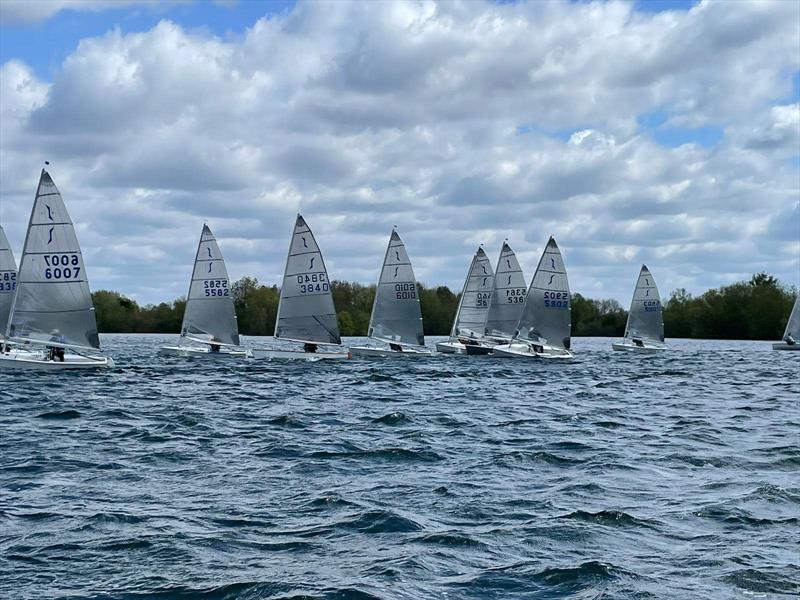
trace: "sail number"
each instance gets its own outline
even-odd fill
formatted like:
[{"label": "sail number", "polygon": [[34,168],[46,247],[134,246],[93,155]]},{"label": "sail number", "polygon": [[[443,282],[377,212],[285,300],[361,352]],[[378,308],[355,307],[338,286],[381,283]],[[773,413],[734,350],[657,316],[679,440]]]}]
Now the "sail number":
[{"label": "sail number", "polygon": [[514,288],[512,289],[506,289],[506,297],[507,303],[513,304],[525,302],[526,288]]},{"label": "sail number", "polygon": [[656,300],[645,300],[644,303],[644,308],[645,312],[656,312],[661,310],[661,306],[660,301]]},{"label": "sail number", "polygon": [[480,292],[477,294],[476,305],[477,308],[483,308],[488,307],[491,297],[491,292]]},{"label": "sail number", "polygon": [[215,280],[203,280],[205,297],[225,297],[229,296],[228,280],[224,279],[219,279]]},{"label": "sail number", "polygon": [[46,266],[44,274],[46,280],[71,280],[78,279],[81,269],[78,254],[44,254],[43,258]]},{"label": "sail number", "polygon": [[394,286],[395,287],[396,299],[401,300],[407,300],[411,299],[415,300],[417,298],[416,291],[416,287],[415,283],[399,283]]},{"label": "sail number", "polygon": [[297,282],[299,286],[301,294],[328,292],[330,288],[325,273],[305,273],[297,276]]},{"label": "sail number", "polygon": [[0,293],[5,292],[10,292],[15,290],[16,286],[16,272],[5,272],[0,275]]},{"label": "sail number", "polygon": [[558,292],[544,291],[544,305],[549,308],[564,309],[569,308],[569,292]]}]

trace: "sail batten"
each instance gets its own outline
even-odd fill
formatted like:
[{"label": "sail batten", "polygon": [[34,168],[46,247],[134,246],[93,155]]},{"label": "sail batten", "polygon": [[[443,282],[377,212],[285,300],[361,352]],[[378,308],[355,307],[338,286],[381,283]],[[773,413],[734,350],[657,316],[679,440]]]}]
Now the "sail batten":
[{"label": "sail batten", "polygon": [[56,346],[95,350],[100,347],[95,314],[82,255],[73,225],[60,193],[48,173],[42,170],[21,256],[17,283],[6,333],[9,339]]},{"label": "sail batten", "polygon": [[368,331],[369,337],[391,343],[424,346],[424,335],[421,311],[413,268],[405,247],[399,235],[393,229],[386,251],[379,278]]},{"label": "sail batten", "polygon": [[193,269],[181,331],[181,340],[224,346],[238,346],[240,342],[238,326],[229,279],[225,263],[217,242],[209,227],[204,224],[198,244]]},{"label": "sail batten", "polygon": [[562,257],[555,241],[551,236],[540,260],[530,286],[517,329],[517,338],[536,344],[546,345],[551,347],[569,349],[571,328],[571,300],[567,276]]},{"label": "sail batten", "polygon": [[664,340],[663,310],[658,289],[651,273],[646,265],[642,265],[632,299],[625,330],[625,337],[631,339],[649,340],[663,342]]},{"label": "sail batten", "polygon": [[302,216],[298,214],[290,243],[280,295],[274,337],[304,343],[339,345],[341,341],[329,278],[321,251],[308,225]]},{"label": "sail batten", "polygon": [[9,243],[2,226],[0,226],[0,337],[2,337],[5,333],[9,318],[14,295],[18,284],[17,277],[17,269],[15,259]]},{"label": "sail batten", "polygon": [[527,288],[523,272],[514,252],[508,244],[504,242],[494,274],[494,279],[489,308],[483,330],[486,336],[500,337],[509,339],[513,336],[520,318],[524,305]]}]

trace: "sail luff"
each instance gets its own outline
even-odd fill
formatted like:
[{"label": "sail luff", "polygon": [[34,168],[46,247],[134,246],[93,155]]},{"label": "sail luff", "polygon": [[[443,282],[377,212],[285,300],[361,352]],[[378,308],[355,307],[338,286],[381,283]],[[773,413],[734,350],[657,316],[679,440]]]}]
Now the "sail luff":
[{"label": "sail luff", "polygon": [[43,168],[40,178],[27,230],[7,332],[8,339],[28,340],[34,343],[97,350],[100,346],[95,313],[81,251],[71,219],[59,191],[49,174]]},{"label": "sail luff", "polygon": [[500,337],[509,339],[513,337],[522,312],[527,291],[524,275],[514,252],[508,244],[504,242],[498,259],[497,266],[495,270],[489,309],[484,324],[484,335],[490,337]]},{"label": "sail luff", "polygon": [[457,309],[451,328],[449,338],[451,341],[457,338],[456,333],[462,307],[464,303],[464,299],[477,256],[477,252],[473,257],[471,262],[463,285]]},{"label": "sail luff", "polygon": [[412,265],[404,244],[397,232],[393,229],[381,269],[368,333],[370,337],[391,343],[424,346],[424,335],[418,291]]},{"label": "sail luff", "polygon": [[302,216],[298,214],[291,238],[279,300],[274,337],[303,343],[339,345],[341,341],[330,282],[322,253],[310,228]]},{"label": "sail luff", "polygon": [[571,301],[568,280],[561,253],[553,237],[548,241],[530,285],[524,307],[515,337],[536,344],[541,344],[559,348],[569,349],[571,329]]},{"label": "sail luff", "polygon": [[208,225],[204,224],[201,233],[194,261],[181,332],[181,340],[197,341],[213,345],[238,346],[240,342],[237,319],[226,265],[220,248]]},{"label": "sail luff", "polygon": [[785,329],[784,334],[782,339],[786,341],[790,338],[796,342],[800,339],[800,296],[799,294],[795,301],[790,316]]},{"label": "sail luff", "polygon": [[639,274],[631,303],[625,330],[625,337],[631,339],[644,339],[664,342],[664,335],[662,307],[657,286],[653,277],[646,265],[642,265]]},{"label": "sail luff", "polygon": [[4,338],[10,317],[12,305],[17,285],[17,268],[13,253],[2,226],[0,224],[0,339]]}]

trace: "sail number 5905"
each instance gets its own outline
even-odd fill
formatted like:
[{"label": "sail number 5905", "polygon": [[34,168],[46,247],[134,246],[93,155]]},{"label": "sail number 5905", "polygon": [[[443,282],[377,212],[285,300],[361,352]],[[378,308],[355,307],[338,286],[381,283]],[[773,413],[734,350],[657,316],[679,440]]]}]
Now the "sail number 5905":
[{"label": "sail number 5905", "polygon": [[46,266],[44,274],[46,280],[71,280],[78,279],[81,269],[79,265],[79,259],[77,254],[44,254],[43,258]]}]

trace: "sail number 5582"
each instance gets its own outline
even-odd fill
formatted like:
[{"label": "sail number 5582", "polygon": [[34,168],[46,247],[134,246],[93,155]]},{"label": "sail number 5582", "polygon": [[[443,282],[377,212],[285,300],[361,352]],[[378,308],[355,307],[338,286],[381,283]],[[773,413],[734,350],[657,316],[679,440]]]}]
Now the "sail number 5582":
[{"label": "sail number 5582", "polygon": [[77,254],[44,254],[43,258],[46,266],[44,274],[46,280],[71,280],[78,279],[81,269],[79,265],[79,259]]}]

